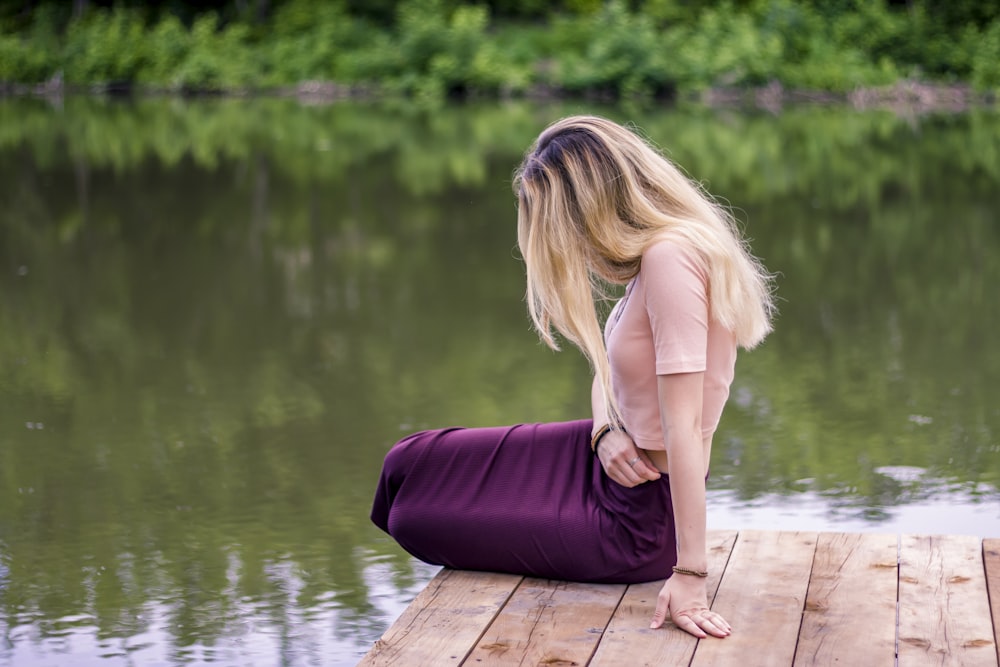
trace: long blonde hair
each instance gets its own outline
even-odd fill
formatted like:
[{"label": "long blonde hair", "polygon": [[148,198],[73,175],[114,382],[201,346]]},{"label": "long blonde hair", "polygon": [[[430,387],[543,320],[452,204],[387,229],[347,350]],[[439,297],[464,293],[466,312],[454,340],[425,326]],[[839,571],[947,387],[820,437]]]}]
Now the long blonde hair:
[{"label": "long blonde hair", "polygon": [[542,132],[515,173],[514,188],[518,198],[518,245],[526,265],[528,313],[541,339],[552,349],[559,350],[553,328],[581,350],[590,363],[603,390],[609,421],[621,421],[611,385],[611,374],[596,303],[607,298],[607,284],[625,284],[639,272],[642,252],[658,239],[673,238],[693,248],[704,263],[708,275],[711,316],[734,334],[740,346],[751,349],[770,332],[773,312],[772,277],[751,254],[731,215],[647,142],[629,130],[609,120],[593,116],[574,116],[557,121]]}]

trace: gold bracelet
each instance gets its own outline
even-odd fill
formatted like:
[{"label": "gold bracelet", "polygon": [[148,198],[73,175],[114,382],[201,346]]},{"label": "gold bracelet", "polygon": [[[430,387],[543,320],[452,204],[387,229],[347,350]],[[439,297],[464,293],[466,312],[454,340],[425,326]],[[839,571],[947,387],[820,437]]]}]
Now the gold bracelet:
[{"label": "gold bracelet", "polygon": [[701,578],[705,578],[709,575],[707,571],[701,571],[693,570],[676,566],[674,565],[672,569],[674,573],[679,574],[693,576]]}]

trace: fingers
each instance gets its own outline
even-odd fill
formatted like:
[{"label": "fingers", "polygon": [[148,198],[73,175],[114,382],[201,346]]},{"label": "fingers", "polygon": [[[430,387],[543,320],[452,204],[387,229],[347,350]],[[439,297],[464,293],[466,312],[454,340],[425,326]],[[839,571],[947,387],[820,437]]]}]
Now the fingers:
[{"label": "fingers", "polygon": [[645,480],[654,481],[660,478],[661,474],[652,464],[647,454],[643,450],[639,450],[638,453],[640,459],[633,468],[634,471],[637,475]]},{"label": "fingers", "polygon": [[654,467],[645,451],[637,448],[628,436],[623,433],[621,439],[615,434],[609,434],[603,439],[599,456],[609,477],[622,486],[633,487],[648,481],[654,481],[660,478],[660,472]]},{"label": "fingers", "polygon": [[[731,627],[720,615],[708,609],[695,610],[678,612],[673,616],[672,620],[677,627],[698,638],[705,638],[709,635],[721,638],[731,635]],[[669,594],[661,594],[658,598],[650,626],[651,629],[656,629],[662,626],[668,614],[670,598]]]},{"label": "fingers", "polygon": [[673,622],[680,628],[699,638],[704,638],[709,635],[721,638],[731,635],[731,626],[718,614],[708,609],[700,609],[679,612],[674,615]]},{"label": "fingers", "polygon": [[723,638],[731,634],[732,629],[722,616],[708,608],[703,583],[699,592],[692,589],[689,583],[678,583],[677,578],[671,577],[665,582],[658,595],[650,629],[660,628],[668,618],[679,628],[700,639],[709,636]]},{"label": "fingers", "polygon": [[705,632],[716,637],[727,637],[731,632],[731,628],[722,617],[711,612],[706,612],[699,618],[695,620],[696,624]]},{"label": "fingers", "polygon": [[638,456],[634,456],[630,459],[622,461],[615,461],[626,486],[633,487],[646,481],[636,470],[642,462]]},{"label": "fingers", "polygon": [[662,626],[668,614],[670,597],[669,593],[663,593],[662,590],[659,596],[658,596],[656,605],[650,626],[651,629],[656,629]]},{"label": "fingers", "polygon": [[637,483],[637,479],[630,478],[631,468],[624,462],[624,458],[618,453],[601,456],[599,457],[607,475],[614,481],[620,485],[628,487],[632,487]]},{"label": "fingers", "polygon": [[618,482],[631,487],[649,481],[654,481],[660,478],[661,474],[650,462],[647,455],[641,450],[635,450],[634,454],[629,455],[615,456],[613,462],[624,482]]},{"label": "fingers", "polygon": [[675,625],[679,628],[698,638],[706,638],[707,634],[688,616],[683,616],[674,620]]},{"label": "fingers", "polygon": [[610,478],[620,485],[631,488],[646,481],[636,470],[642,464],[642,460],[634,451],[630,454],[624,450],[620,450],[601,458],[606,472]]}]

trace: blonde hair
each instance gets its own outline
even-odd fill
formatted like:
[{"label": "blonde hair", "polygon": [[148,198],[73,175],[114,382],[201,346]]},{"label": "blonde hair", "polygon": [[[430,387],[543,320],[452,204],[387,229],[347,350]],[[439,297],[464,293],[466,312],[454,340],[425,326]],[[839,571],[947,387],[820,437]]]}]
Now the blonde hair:
[{"label": "blonde hair", "polygon": [[539,336],[552,349],[559,350],[552,328],[578,347],[590,363],[603,390],[609,421],[621,421],[612,389],[610,369],[596,303],[607,298],[607,284],[625,284],[639,272],[642,253],[653,243],[667,237],[692,247],[704,263],[708,277],[711,316],[734,334],[739,345],[751,349],[769,333],[774,306],[771,290],[772,277],[750,252],[731,215],[660,153],[633,132],[609,120],[592,116],[574,116],[557,121],[542,132],[515,173],[514,188],[518,196],[518,245],[526,266],[528,311]]}]

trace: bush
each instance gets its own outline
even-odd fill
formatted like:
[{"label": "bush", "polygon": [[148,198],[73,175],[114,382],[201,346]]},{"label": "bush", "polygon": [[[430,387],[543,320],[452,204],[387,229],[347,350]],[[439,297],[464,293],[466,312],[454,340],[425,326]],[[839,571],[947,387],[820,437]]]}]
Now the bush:
[{"label": "bush", "polygon": [[751,14],[734,10],[727,2],[721,7],[704,11],[697,23],[667,28],[665,40],[669,53],[669,66],[680,87],[695,90],[711,86],[735,86],[763,84],[776,76],[784,54],[782,39],[772,31],[761,29]]},{"label": "bush", "polygon": [[259,63],[255,60],[254,52],[248,43],[249,29],[243,24],[232,24],[223,30],[219,29],[217,16],[212,12],[197,17],[190,33],[190,48],[172,76],[171,86],[191,90],[237,90],[252,87],[259,70]]},{"label": "bush", "polygon": [[60,48],[56,30],[57,20],[55,12],[50,7],[42,7],[35,12],[30,23],[23,33],[0,34],[0,82],[23,83],[36,83],[51,79],[60,69]]},{"label": "bush", "polygon": [[977,45],[972,57],[971,74],[972,84],[981,91],[995,91],[1000,89],[1000,19],[996,19],[976,39]]},{"label": "bush", "polygon": [[[190,3],[149,3],[165,12],[159,17],[126,5],[94,10],[74,20],[65,4],[41,4],[27,17],[0,17],[10,31],[0,34],[0,81],[37,83],[63,71],[69,84],[135,83],[174,90],[235,90],[290,85],[316,79],[364,86],[434,102],[455,95],[520,93],[534,86],[604,97],[641,98],[676,90],[695,91],[713,86],[760,86],[776,80],[790,87],[844,92],[862,86],[884,85],[900,78],[970,81],[983,91],[997,88],[1000,77],[1000,10],[966,0],[944,7],[926,0],[913,0],[904,8],[889,0],[565,0],[547,4],[536,0],[484,0],[482,5],[453,0],[380,0],[370,5],[357,0],[281,0],[269,19],[226,22]],[[490,9],[523,20],[546,15],[545,22],[496,25],[491,21]]]},{"label": "bush", "polygon": [[191,49],[192,42],[190,33],[175,16],[169,15],[160,21],[147,35],[145,42],[145,57],[143,65],[137,75],[137,82],[158,87],[174,88],[179,86],[176,76],[178,69],[186,60]]},{"label": "bush", "polygon": [[495,35],[480,44],[472,63],[470,75],[470,92],[474,94],[482,93],[517,94],[525,92],[536,80],[535,74],[536,52],[530,45],[533,36],[528,28],[528,37],[520,30],[516,32],[510,31],[499,35]]},{"label": "bush", "polygon": [[612,0],[599,12],[591,16],[558,19],[553,27],[553,52],[555,56],[555,67],[549,83],[569,91],[601,94],[625,97],[645,96],[666,91],[674,85],[667,54],[651,20],[644,16],[630,12],[621,0]]},{"label": "bush", "polygon": [[274,17],[271,38],[263,41],[259,46],[263,70],[263,80],[269,85],[284,85],[310,80],[335,80],[343,76],[339,62],[347,51],[357,48],[368,41],[370,31],[359,21],[348,14],[346,9],[340,2],[329,2],[318,5],[308,0],[293,0],[289,3],[281,5]]},{"label": "bush", "polygon": [[[488,18],[486,10],[481,7],[458,7],[448,20],[441,10],[440,3],[413,2],[405,5],[400,17],[399,28],[400,44],[403,56],[415,75],[423,82],[417,88],[424,87],[425,94],[434,96],[464,92],[471,84],[474,63],[480,46],[484,41]],[[423,13],[425,3],[430,5],[428,14]]]},{"label": "bush", "polygon": [[145,24],[138,12],[120,7],[110,10],[99,10],[91,12],[82,19],[71,23],[68,28],[62,57],[66,80],[71,83],[87,84],[134,81],[142,67],[145,48]]},{"label": "bush", "polygon": [[778,71],[778,80],[790,88],[817,90],[837,92],[848,92],[861,87],[887,85],[900,77],[891,60],[883,59],[878,63],[870,62],[861,51],[837,45],[814,35],[809,41],[806,54],[801,61],[782,65]]},{"label": "bush", "polygon": [[392,33],[378,33],[364,46],[343,56],[341,61],[343,74],[351,81],[377,82],[392,93],[411,94],[427,102],[439,101],[450,95],[522,89],[527,85],[528,69],[502,50],[492,36],[487,33],[489,17],[485,7],[462,6],[449,14],[440,0],[409,0],[400,5],[396,28]]},{"label": "bush", "polygon": [[52,55],[52,51],[41,47],[35,42],[30,41],[15,35],[0,35],[0,82],[19,83],[38,83],[49,79],[58,69],[58,63]]}]

